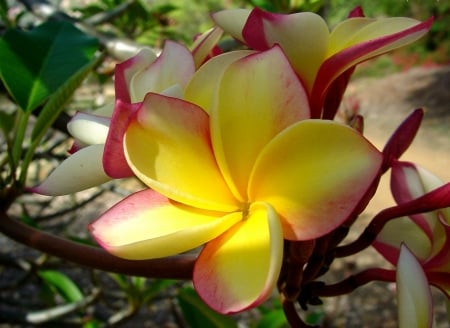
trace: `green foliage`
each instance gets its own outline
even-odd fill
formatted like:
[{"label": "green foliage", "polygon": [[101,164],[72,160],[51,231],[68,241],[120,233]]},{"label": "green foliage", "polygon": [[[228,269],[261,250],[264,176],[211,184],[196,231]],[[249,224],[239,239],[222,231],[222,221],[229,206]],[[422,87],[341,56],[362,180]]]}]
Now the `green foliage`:
[{"label": "green foliage", "polygon": [[30,31],[24,31],[17,29],[9,29],[0,41],[0,76],[5,86],[22,110],[27,111],[32,111],[41,104],[71,76],[90,61],[98,46],[96,39],[88,36],[77,29],[71,24],[62,22],[47,22]]},{"label": "green foliage", "polygon": [[56,295],[60,295],[66,302],[70,303],[80,301],[84,298],[83,294],[76,284],[67,276],[59,271],[49,270],[38,271],[39,276],[50,290]]},{"label": "green foliage", "polygon": [[220,314],[210,309],[200,298],[192,287],[185,287],[178,292],[177,299],[184,317],[188,323],[190,327],[194,328],[198,327],[207,328],[228,328],[237,327],[237,323],[231,318]]}]

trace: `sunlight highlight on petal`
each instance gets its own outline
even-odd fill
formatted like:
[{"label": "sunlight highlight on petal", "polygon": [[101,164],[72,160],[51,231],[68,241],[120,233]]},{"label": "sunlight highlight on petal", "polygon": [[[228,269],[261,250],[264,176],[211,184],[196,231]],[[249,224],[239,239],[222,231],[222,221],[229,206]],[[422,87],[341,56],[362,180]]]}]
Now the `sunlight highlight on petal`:
[{"label": "sunlight highlight on petal", "polygon": [[249,186],[249,199],[265,201],[271,204],[282,218],[285,239],[302,240],[316,238],[334,229],[342,223],[354,209],[373,182],[378,176],[382,160],[381,153],[355,130],[332,121],[316,120],[304,120],[286,129],[270,142],[259,157],[252,174]]},{"label": "sunlight highlight on petal", "polygon": [[177,99],[154,94],[148,94],[138,115],[137,121],[133,121],[128,128],[125,137],[125,150],[128,163],[136,175],[146,184],[171,199],[200,208],[221,211],[233,211],[240,207],[231,194],[220,173],[212,153],[209,137],[209,124],[208,115],[200,108],[190,103]]},{"label": "sunlight highlight on petal", "polygon": [[309,118],[310,112],[306,93],[279,46],[268,51],[248,56],[232,63],[224,73],[221,81],[216,104],[211,113],[211,129],[214,151],[221,170],[238,199],[245,200],[249,176],[257,157],[264,146],[278,133],[290,125],[300,120]]},{"label": "sunlight highlight on petal", "polygon": [[200,254],[195,266],[193,280],[197,291],[202,299],[211,307],[218,312],[227,314],[238,312],[257,305],[261,303],[269,297],[276,283],[281,266],[283,255],[283,241],[281,227],[277,215],[269,205],[261,203],[255,203],[250,208],[248,217],[234,226],[216,239],[208,243]]},{"label": "sunlight highlight on petal", "polygon": [[212,105],[216,97],[216,92],[224,72],[229,66],[229,65],[237,60],[247,56],[253,53],[252,51],[244,51],[234,51],[214,57],[200,67],[187,86],[185,90],[185,95],[184,99],[197,105],[203,109],[208,113],[210,113]]},{"label": "sunlight highlight on petal", "polygon": [[105,213],[89,227],[96,240],[107,250],[118,257],[137,260],[159,258],[178,254],[195,248],[218,236],[241,219],[240,213],[225,214],[218,212],[204,211],[173,202],[154,191],[148,189],[136,193],[121,201]]}]

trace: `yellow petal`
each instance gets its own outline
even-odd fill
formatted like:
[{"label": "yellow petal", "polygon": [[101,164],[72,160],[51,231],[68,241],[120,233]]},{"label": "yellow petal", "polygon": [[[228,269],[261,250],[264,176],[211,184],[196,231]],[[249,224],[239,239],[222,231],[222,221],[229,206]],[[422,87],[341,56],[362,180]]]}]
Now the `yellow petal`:
[{"label": "yellow petal", "polygon": [[219,87],[216,105],[211,113],[211,131],[215,154],[222,172],[238,198],[245,201],[249,176],[258,155],[263,147],[278,133],[288,126],[300,120],[309,118],[310,112],[306,93],[288,61],[279,47],[275,47],[270,50],[260,53],[248,56],[232,63],[225,71]]},{"label": "yellow petal", "polygon": [[[327,53],[327,58],[344,49],[354,45],[397,33],[405,30],[419,24],[421,22],[411,18],[399,17],[374,19],[372,18],[359,17],[346,20],[342,22],[335,27],[330,35],[330,44]],[[377,51],[387,52],[389,50],[411,42],[426,32],[426,30],[422,30],[417,33],[408,34],[402,37],[398,37],[381,49],[377,49]]]},{"label": "yellow petal", "polygon": [[318,70],[326,55],[329,39],[329,30],[327,25],[323,18],[314,13],[308,12],[302,12],[289,15],[273,15],[273,19],[269,20],[263,18],[263,25],[266,42],[270,45],[279,44],[284,51],[291,62],[295,70],[304,82],[307,89],[311,91]]},{"label": "yellow petal", "polygon": [[101,246],[111,253],[119,257],[136,260],[159,258],[178,254],[195,248],[216,237],[241,219],[240,213],[225,214],[218,212],[200,210],[173,202],[152,190],[145,190],[136,193],[121,201],[105,213],[89,227],[92,233]]},{"label": "yellow petal", "polygon": [[247,19],[251,12],[251,10],[247,9],[232,9],[228,10],[225,10],[217,12],[212,15],[214,22],[233,37],[243,42],[242,31]]},{"label": "yellow petal", "polygon": [[342,223],[354,209],[378,175],[382,159],[381,154],[364,138],[355,130],[332,121],[316,120],[304,120],[290,127],[278,135],[262,152],[252,174],[249,187],[249,201],[263,201],[271,204],[282,218],[285,239],[302,240],[316,238],[334,229]]},{"label": "yellow petal", "polygon": [[184,99],[193,103],[204,109],[209,114],[217,89],[219,83],[225,70],[231,63],[252,53],[251,51],[237,50],[214,57],[204,64],[200,68],[195,74],[185,89]]},{"label": "yellow petal", "polygon": [[398,306],[399,328],[423,328],[432,326],[432,306],[431,293],[426,276],[420,264],[406,246],[402,245],[397,266],[397,292]]},{"label": "yellow petal", "polygon": [[223,33],[223,30],[217,27],[214,27],[200,35],[194,42],[192,46],[192,52],[196,68],[199,68],[205,61],[211,53],[214,48],[219,40]]},{"label": "yellow petal", "polygon": [[210,143],[208,115],[200,108],[190,103],[177,99],[155,94],[148,94],[138,115],[137,119],[130,124],[125,135],[125,151],[127,160],[135,175],[153,189],[176,201],[200,208],[221,211],[232,211],[238,208],[237,203],[223,179],[213,156]]},{"label": "yellow petal", "polygon": [[200,254],[195,266],[193,279],[196,290],[202,299],[212,308],[221,313],[235,313],[260,304],[269,297],[276,283],[281,267],[283,255],[283,241],[281,228],[278,217],[272,208],[266,204],[258,203],[251,206],[247,217],[220,236],[207,244]]}]

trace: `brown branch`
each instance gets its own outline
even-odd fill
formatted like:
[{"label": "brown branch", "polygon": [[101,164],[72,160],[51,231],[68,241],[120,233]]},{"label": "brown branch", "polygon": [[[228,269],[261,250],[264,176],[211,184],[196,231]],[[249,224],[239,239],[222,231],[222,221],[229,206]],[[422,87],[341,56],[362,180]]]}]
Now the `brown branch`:
[{"label": "brown branch", "polygon": [[75,242],[35,229],[9,217],[3,209],[0,213],[0,231],[10,238],[29,247],[83,266],[104,271],[119,273],[129,275],[153,278],[180,279],[191,279],[194,264],[196,257],[191,255],[183,255],[151,260],[128,260],[119,258],[112,255],[100,248],[86,245]]},{"label": "brown branch", "polygon": [[[380,281],[391,282],[395,281],[396,272],[392,270],[383,269],[379,268],[372,268],[362,271],[343,280],[335,284],[329,285],[317,283],[318,288],[313,294],[320,297],[330,297],[337,296],[350,293],[359,287],[373,281]],[[312,282],[313,285],[316,282]]]}]

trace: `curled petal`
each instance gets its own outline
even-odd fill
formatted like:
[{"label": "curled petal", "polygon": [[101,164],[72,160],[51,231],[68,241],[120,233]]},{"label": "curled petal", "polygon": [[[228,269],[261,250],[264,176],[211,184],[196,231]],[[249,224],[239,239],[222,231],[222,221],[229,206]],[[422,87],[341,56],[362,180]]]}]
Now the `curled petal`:
[{"label": "curled petal", "polygon": [[432,242],[426,233],[421,228],[421,227],[408,217],[402,217],[389,221],[378,235],[376,241],[371,245],[390,262],[395,265],[397,263],[401,244],[404,243],[421,262],[425,262],[429,256],[432,248]]},{"label": "curled petal", "polygon": [[142,48],[137,55],[117,65],[115,71],[115,90],[116,98],[124,102],[128,102],[129,103],[137,101],[132,98],[129,87],[132,79],[134,75],[143,70],[156,60],[157,56],[151,49],[147,48]]},{"label": "curled petal", "polygon": [[197,69],[210,57],[215,54],[214,52],[217,48],[217,43],[222,35],[223,34],[223,30],[217,27],[216,27],[209,30],[198,37],[196,39],[192,47],[192,54],[194,59],[195,65]]},{"label": "curled petal", "polygon": [[185,94],[184,99],[197,105],[203,109],[208,113],[210,113],[212,105],[219,83],[220,82],[224,72],[230,64],[237,60],[247,56],[251,54],[251,51],[243,51],[236,50],[214,57],[200,67],[187,86],[185,90]]},{"label": "curled petal", "polygon": [[106,140],[110,124],[111,118],[102,116],[78,112],[70,121],[67,126],[69,133],[76,139],[80,142],[87,145],[100,144],[104,144]]},{"label": "curled petal", "polygon": [[111,121],[105,145],[104,154],[102,159],[105,172],[112,178],[124,178],[133,176],[133,173],[128,164],[125,157],[123,142],[125,132],[130,122],[135,115],[141,104],[140,103],[132,104],[116,99],[115,108]]},{"label": "curled petal", "polygon": [[432,307],[431,292],[429,287],[427,278],[420,264],[406,246],[402,245],[399,258],[397,265],[397,292],[398,306],[399,328],[408,328],[415,327],[420,328],[432,326]]},{"label": "curled petal", "polygon": [[158,191],[171,199],[200,208],[221,211],[233,211],[239,208],[239,204],[233,197],[221,175],[211,149],[209,129],[209,117],[201,108],[185,101],[156,94],[148,94],[138,114],[137,119],[130,124],[125,136],[125,150],[128,162],[136,176],[153,189]]},{"label": "curled petal", "polygon": [[[443,182],[437,176],[425,169],[412,163],[396,161],[392,164],[391,185],[391,190],[394,198],[398,204],[409,202],[443,185]],[[425,213],[411,216],[414,221],[427,233],[430,239],[436,239],[432,236],[436,233],[436,226],[439,225],[439,220],[437,216],[437,212],[433,211],[434,212]],[[439,211],[445,218],[450,218],[450,208],[439,209]]]},{"label": "curled petal", "polygon": [[165,45],[162,52],[158,58],[149,65],[132,76],[129,82],[129,90],[132,102],[137,102],[142,101],[148,92],[153,92],[158,93],[174,85],[180,85],[183,89],[192,76],[195,71],[195,66],[193,56],[186,47],[173,41],[166,41]]},{"label": "curled petal", "polygon": [[380,152],[355,130],[332,121],[316,120],[304,120],[293,125],[276,136],[264,149],[258,159],[251,177],[248,191],[250,200],[260,200],[271,204],[282,218],[284,238],[294,240],[303,240],[316,238],[336,228],[350,215],[378,176],[382,159]]},{"label": "curled petal", "polygon": [[359,18],[353,18],[340,23],[333,31],[330,36],[330,44],[328,48],[326,56],[317,74],[311,93],[312,108],[315,112],[321,109],[328,89],[333,80],[355,65],[371,58],[401,47],[416,40],[425,34],[430,28],[432,23],[432,19],[422,22],[407,18],[385,18],[381,19]]},{"label": "curled petal", "polygon": [[300,120],[309,118],[310,113],[307,95],[285,56],[280,48],[276,46],[267,51],[247,56],[232,63],[224,72],[217,94],[217,100],[211,114],[211,129],[214,152],[220,167],[229,185],[233,187],[236,197],[242,200],[246,199],[248,180],[255,161],[261,150],[275,135],[290,125]]},{"label": "curled petal", "polygon": [[243,220],[221,235],[207,244],[198,257],[194,268],[193,281],[196,289],[201,298],[212,308],[221,313],[228,314],[238,312],[258,305],[269,297],[276,283],[281,267],[283,255],[283,240],[281,228],[277,214],[268,204],[256,203],[251,205],[248,216]]},{"label": "curled petal", "polygon": [[241,219],[240,213],[225,214],[220,212],[206,211],[193,208],[171,201],[154,191],[147,189],[131,195],[117,204],[105,213],[96,221],[88,227],[99,244],[109,252],[119,257],[136,260],[159,258],[178,254],[193,249],[218,236]]},{"label": "curled petal", "polygon": [[256,7],[251,13],[244,27],[242,34],[247,44],[252,48],[258,50],[265,50],[276,44],[280,45],[296,71],[309,91],[312,89],[317,72],[321,64],[326,57],[329,37],[329,30],[327,25],[323,19],[319,15],[309,12],[296,13],[288,15],[267,13]]},{"label": "curled petal", "polygon": [[244,42],[244,39],[242,35],[242,31],[245,24],[252,10],[246,9],[231,9],[229,10],[225,10],[217,12],[212,14],[212,18],[216,24],[228,33],[239,41]]},{"label": "curled petal", "polygon": [[107,176],[103,170],[102,161],[103,145],[92,145],[81,149],[66,159],[38,186],[31,188],[31,191],[37,193],[45,195],[54,196],[70,194],[100,185],[111,180],[111,178]]}]

